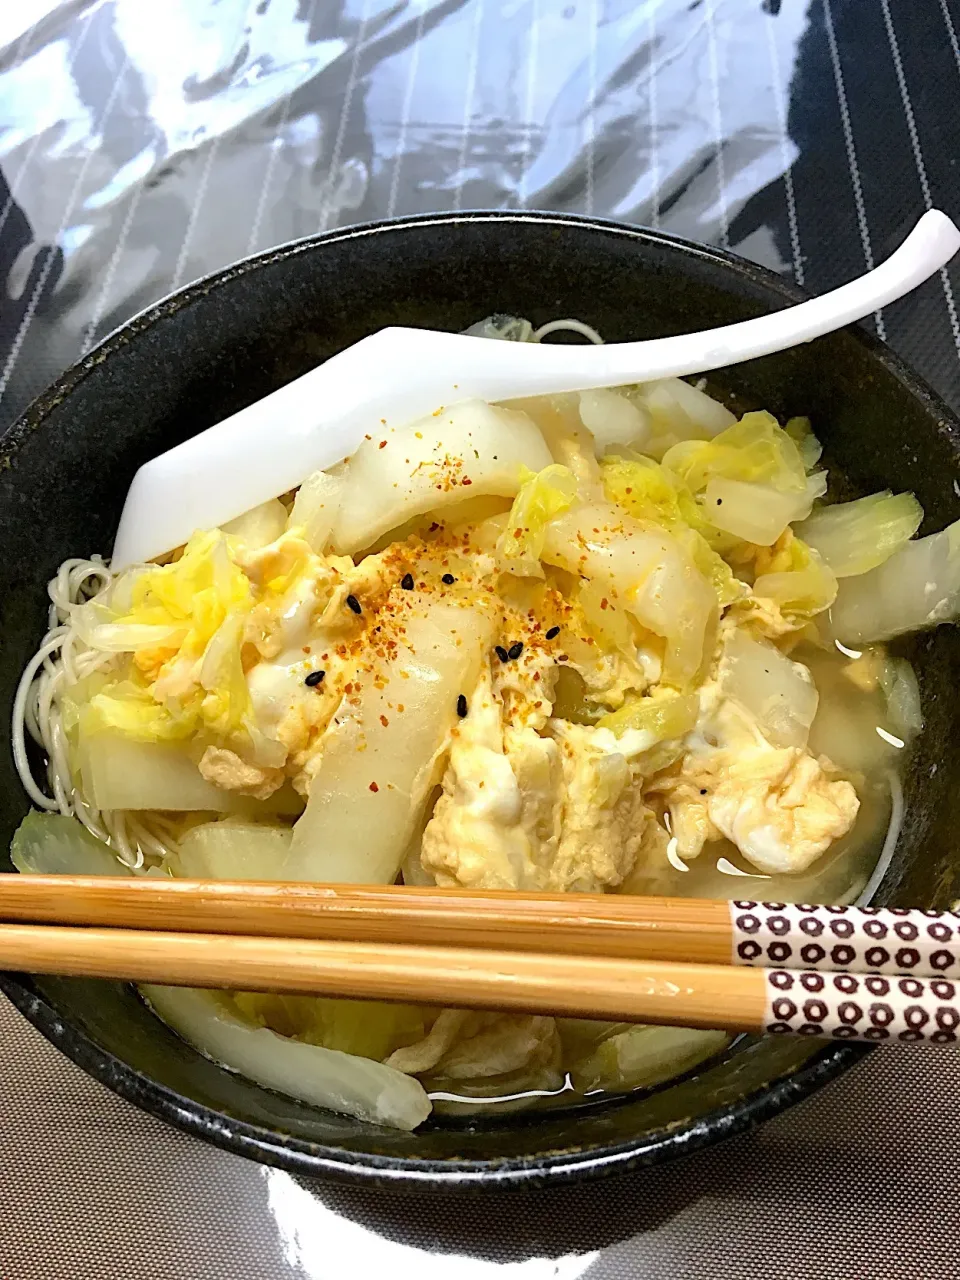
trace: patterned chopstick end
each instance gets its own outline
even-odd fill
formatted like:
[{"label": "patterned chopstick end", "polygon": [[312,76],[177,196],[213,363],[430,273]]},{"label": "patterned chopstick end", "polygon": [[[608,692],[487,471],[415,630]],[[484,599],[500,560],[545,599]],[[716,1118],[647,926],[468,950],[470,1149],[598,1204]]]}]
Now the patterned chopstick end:
[{"label": "patterned chopstick end", "polygon": [[960,916],[959,912],[753,902],[741,900],[730,903],[733,964],[765,968],[792,967],[825,971],[850,971],[858,973],[896,974],[913,977],[936,977],[960,974]]},{"label": "patterned chopstick end", "polygon": [[767,996],[763,1031],[773,1034],[790,1033],[846,1040],[954,1045],[960,1038],[960,985],[945,978],[922,979],[913,977],[779,970],[771,970],[765,975]]}]

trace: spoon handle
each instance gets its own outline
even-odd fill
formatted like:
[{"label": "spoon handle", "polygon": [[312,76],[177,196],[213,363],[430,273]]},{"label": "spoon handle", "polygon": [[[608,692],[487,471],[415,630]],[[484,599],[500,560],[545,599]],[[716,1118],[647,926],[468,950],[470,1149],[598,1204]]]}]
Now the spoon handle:
[{"label": "spoon handle", "polygon": [[[491,342],[461,334],[430,334],[431,350],[458,371],[461,395],[495,400],[613,386],[698,374],[779,352],[835,331],[905,296],[944,266],[960,248],[960,229],[939,210],[928,210],[893,255],[873,270],[827,293],[773,313],[713,329],[644,341],[585,346]],[[408,361],[427,338],[424,331],[394,328],[373,335],[361,344],[372,355],[378,346],[395,361],[402,349]]]},{"label": "spoon handle", "polygon": [[[960,248],[960,229],[940,210],[928,210],[893,255],[870,272],[827,293],[772,314],[699,333],[584,350],[578,372],[599,366],[602,353],[610,360],[604,375],[611,378],[605,385],[700,373],[768,355],[812,340],[862,318],[909,293],[946,264]],[[575,385],[584,386],[581,377]]]}]

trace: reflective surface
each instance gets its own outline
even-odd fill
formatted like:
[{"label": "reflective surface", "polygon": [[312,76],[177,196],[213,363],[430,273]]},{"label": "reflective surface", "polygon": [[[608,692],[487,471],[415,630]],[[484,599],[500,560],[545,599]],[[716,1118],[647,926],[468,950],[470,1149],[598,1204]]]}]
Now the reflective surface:
[{"label": "reflective surface", "polygon": [[[69,0],[24,0],[0,8],[0,273],[7,295],[0,317],[0,422],[8,420],[63,367],[130,314],[200,274],[294,237],[370,218],[437,209],[522,206],[580,211],[636,221],[736,249],[819,292],[887,255],[926,204],[959,211],[960,55],[952,0],[811,0],[241,0]],[[956,267],[878,320],[878,328],[946,394],[960,401]]]},{"label": "reflective surface", "polygon": [[[100,336],[144,305],[204,272],[292,237],[388,214],[477,206],[548,207],[635,220],[730,246],[820,292],[885,256],[928,203],[960,215],[960,6],[949,0],[265,0],[9,0],[0,16],[0,426]],[[139,1114],[78,1073],[6,1006],[0,1014],[0,1184],[7,1209],[0,1223],[0,1276],[329,1277],[392,1266],[399,1276],[855,1276],[958,1275],[951,1229],[957,1170],[960,1070],[956,1056],[878,1055],[827,1092],[748,1138],[670,1169],[512,1205],[449,1206],[311,1187],[192,1142]],[[957,265],[878,319],[877,329],[959,408]]]}]

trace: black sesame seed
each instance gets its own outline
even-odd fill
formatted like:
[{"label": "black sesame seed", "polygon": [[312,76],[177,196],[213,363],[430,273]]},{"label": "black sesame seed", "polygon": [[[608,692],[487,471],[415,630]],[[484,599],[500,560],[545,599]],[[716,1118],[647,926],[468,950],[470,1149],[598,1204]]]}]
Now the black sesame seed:
[{"label": "black sesame seed", "polygon": [[706,795],[707,793],[707,789],[705,788],[701,788],[700,791],[700,795]]},{"label": "black sesame seed", "polygon": [[517,641],[508,649],[508,658],[514,660],[519,658],[523,650],[523,642]]},{"label": "black sesame seed", "polygon": [[560,626],[555,626],[546,631],[546,639],[551,640],[557,637],[560,632]]},{"label": "black sesame seed", "polygon": [[355,596],[351,594],[346,599],[346,603],[351,610],[356,614],[361,614],[362,610],[361,604]]},{"label": "black sesame seed", "polygon": [[414,590],[414,579],[412,574],[408,572],[401,580],[401,587],[405,590]]},{"label": "black sesame seed", "polygon": [[468,705],[466,696],[462,693],[458,696],[457,703],[457,713],[459,718],[465,718],[468,713]]},{"label": "black sesame seed", "polygon": [[502,663],[508,661],[509,657],[507,649],[500,645],[495,647],[495,652]]},{"label": "black sesame seed", "polygon": [[456,580],[454,576],[450,573],[446,573],[442,576],[441,580],[445,585],[450,585],[454,584]]},{"label": "black sesame seed", "polygon": [[314,687],[320,684],[324,678],[325,674],[325,670],[315,670],[307,675],[304,682],[307,687]]}]

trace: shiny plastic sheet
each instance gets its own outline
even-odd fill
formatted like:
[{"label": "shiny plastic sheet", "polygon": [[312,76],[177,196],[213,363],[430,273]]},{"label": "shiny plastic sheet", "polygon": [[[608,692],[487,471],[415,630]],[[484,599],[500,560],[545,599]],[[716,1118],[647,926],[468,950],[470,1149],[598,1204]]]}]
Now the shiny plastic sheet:
[{"label": "shiny plastic sheet", "polygon": [[[25,0],[0,6],[0,269],[7,294],[0,309],[0,421],[7,421],[62,368],[135,311],[187,281],[249,253],[350,222],[437,209],[520,207],[574,210],[633,221],[728,246],[819,290],[850,276],[888,252],[927,203],[960,204],[951,153],[956,154],[960,53],[947,0],[917,0],[909,6],[859,0],[402,0],[70,0]],[[960,336],[949,276],[894,312],[889,336],[949,393],[960,396],[956,366]],[[932,83],[943,83],[948,111],[930,99]]]}]

